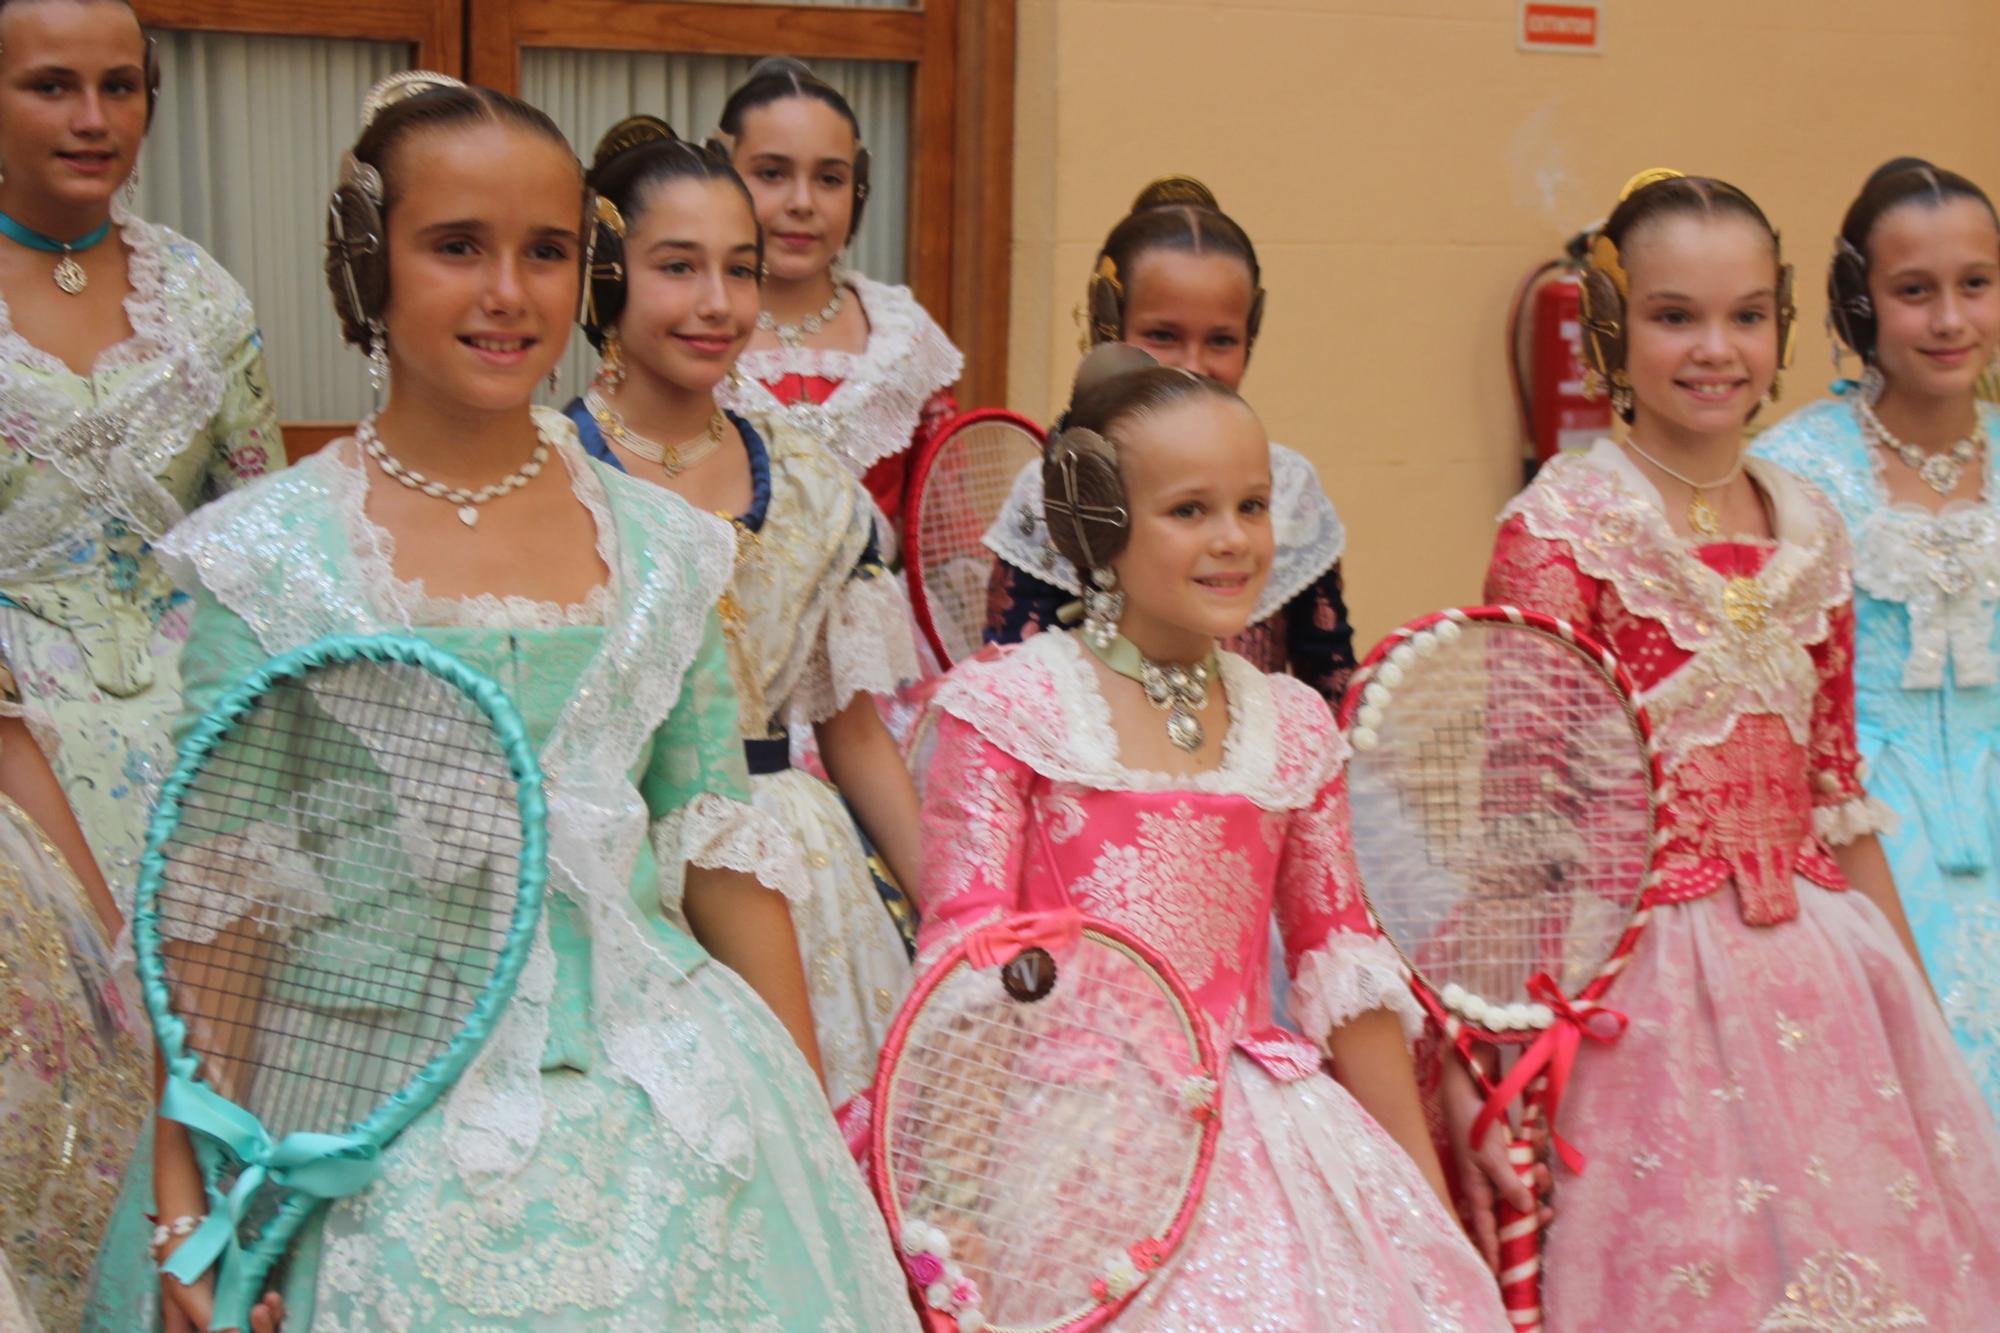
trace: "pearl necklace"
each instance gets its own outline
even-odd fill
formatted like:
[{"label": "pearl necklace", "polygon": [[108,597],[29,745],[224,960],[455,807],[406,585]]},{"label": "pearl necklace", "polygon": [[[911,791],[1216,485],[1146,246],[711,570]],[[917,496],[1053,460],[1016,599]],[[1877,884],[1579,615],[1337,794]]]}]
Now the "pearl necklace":
[{"label": "pearl necklace", "polygon": [[393,457],[375,430],[372,416],[358,423],[355,434],[363,449],[388,476],[409,488],[456,505],[458,519],[469,528],[476,526],[479,517],[478,506],[518,489],[540,473],[551,451],[548,438],[538,425],[538,443],[529,460],[518,470],[489,485],[470,491],[435,481],[404,465]]},{"label": "pearl necklace", "polygon": [[1723,477],[1711,482],[1699,482],[1670,467],[1640,446],[1634,439],[1628,436],[1624,442],[1627,448],[1667,476],[1691,488],[1693,494],[1688,507],[1687,517],[1690,529],[1703,538],[1713,538],[1720,534],[1720,514],[1704,493],[1729,485],[1743,472],[1746,455],[1739,453],[1735,463]]},{"label": "pearl necklace", "polygon": [[1957,487],[1964,470],[1978,459],[1988,442],[1983,421],[1976,425],[1971,434],[1938,451],[1927,451],[1896,436],[1882,423],[1871,405],[1858,395],[1853,395],[1853,403],[1863,432],[1873,443],[1891,451],[1939,495],[1948,495]]},{"label": "pearl necklace", "polygon": [[606,437],[643,460],[659,465],[669,477],[677,476],[704,461],[718,450],[726,439],[729,423],[723,411],[717,407],[702,433],[677,445],[666,445],[631,430],[623,418],[594,387],[586,391],[584,404]]},{"label": "pearl necklace", "polygon": [[844,296],[842,286],[836,280],[831,299],[819,311],[808,315],[797,324],[781,324],[769,310],[760,311],[756,323],[757,329],[774,333],[778,341],[785,347],[795,349],[801,346],[806,337],[819,333],[837,317],[844,304]]},{"label": "pearl necklace", "polygon": [[1218,656],[1213,646],[1203,659],[1190,665],[1156,662],[1146,657],[1126,636],[1113,634],[1108,644],[1100,646],[1087,634],[1080,636],[1095,656],[1114,672],[1140,683],[1150,704],[1167,712],[1166,732],[1170,742],[1187,753],[1200,749],[1206,734],[1197,714],[1208,705],[1208,685],[1218,671]]}]

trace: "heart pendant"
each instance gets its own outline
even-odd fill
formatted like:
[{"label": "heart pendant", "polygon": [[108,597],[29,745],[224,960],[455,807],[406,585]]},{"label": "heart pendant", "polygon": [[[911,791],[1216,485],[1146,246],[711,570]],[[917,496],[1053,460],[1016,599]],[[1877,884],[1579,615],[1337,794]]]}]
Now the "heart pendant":
[{"label": "heart pendant", "polygon": [[476,507],[470,504],[465,504],[458,507],[457,514],[461,522],[470,528],[476,526],[479,515]]}]

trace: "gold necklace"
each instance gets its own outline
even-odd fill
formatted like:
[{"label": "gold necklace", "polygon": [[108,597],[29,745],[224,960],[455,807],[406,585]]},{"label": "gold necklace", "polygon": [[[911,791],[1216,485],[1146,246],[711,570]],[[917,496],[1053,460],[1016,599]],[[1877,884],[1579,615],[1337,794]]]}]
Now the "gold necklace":
[{"label": "gold necklace", "polygon": [[1720,535],[1721,525],[1719,512],[1707,498],[1706,492],[1729,485],[1743,472],[1746,455],[1740,451],[1731,469],[1723,477],[1711,482],[1699,482],[1670,467],[1640,446],[1635,439],[1627,435],[1625,446],[1667,476],[1689,487],[1693,492],[1687,511],[1689,528],[1701,537],[1712,538]]},{"label": "gold necklace", "polygon": [[701,433],[677,445],[666,445],[633,431],[618,412],[593,387],[585,393],[585,406],[607,438],[642,460],[659,465],[669,477],[677,476],[704,461],[718,450],[726,439],[729,423],[725,413],[718,406]]}]

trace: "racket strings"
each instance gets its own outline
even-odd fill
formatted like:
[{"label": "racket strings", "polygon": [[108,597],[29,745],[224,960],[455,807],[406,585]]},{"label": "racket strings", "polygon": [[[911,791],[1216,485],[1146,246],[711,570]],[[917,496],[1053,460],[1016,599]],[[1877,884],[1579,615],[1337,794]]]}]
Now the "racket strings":
[{"label": "racket strings", "polygon": [[273,687],[222,736],[181,799],[181,823],[162,849],[165,869],[156,899],[171,1006],[188,1026],[187,1049],[200,1058],[205,1079],[258,1117],[271,1133],[345,1128],[400,1089],[456,1036],[495,968],[513,922],[521,831],[512,774],[488,718],[455,688],[415,667],[366,663],[329,669]]},{"label": "racket strings", "polygon": [[907,1035],[885,1105],[890,1182],[902,1222],[923,1221],[940,1228],[952,1241],[954,1257],[985,1294],[984,1312],[995,1325],[1050,1326],[1096,1304],[1090,1289],[1109,1261],[1140,1240],[1160,1236],[1178,1214],[1193,1178],[1203,1130],[1183,1099],[1199,1058],[1193,1036],[1169,993],[1128,953],[1087,942],[1060,966],[1056,989],[1043,1000],[1024,1004],[1007,997],[995,975],[961,967],[934,992]]},{"label": "racket strings", "polygon": [[1473,621],[1461,636],[1408,663],[1382,708],[1373,748],[1357,752],[1348,770],[1357,866],[1385,930],[1435,991],[1452,984],[1493,1003],[1521,1002],[1528,977],[1546,971],[1571,995],[1598,973],[1621,938],[1642,893],[1651,850],[1652,790],[1646,753],[1629,706],[1596,662],[1554,635],[1530,628]]},{"label": "racket strings", "polygon": [[999,421],[976,422],[955,432],[934,457],[924,480],[915,539],[931,621],[955,662],[978,651],[986,616],[988,585],[995,558],[982,542],[986,532],[1003,510],[1021,468],[1040,457],[1040,445],[1021,426]]}]

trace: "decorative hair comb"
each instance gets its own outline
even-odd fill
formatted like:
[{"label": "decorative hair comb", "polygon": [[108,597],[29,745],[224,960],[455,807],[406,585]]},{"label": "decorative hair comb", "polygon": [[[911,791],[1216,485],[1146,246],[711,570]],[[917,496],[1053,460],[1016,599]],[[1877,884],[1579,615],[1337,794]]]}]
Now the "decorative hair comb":
[{"label": "decorative hair comb", "polygon": [[464,82],[446,74],[423,70],[408,70],[389,75],[378,81],[368,92],[362,106],[361,125],[364,130],[388,107],[428,92],[446,89],[461,89],[467,87]]}]

